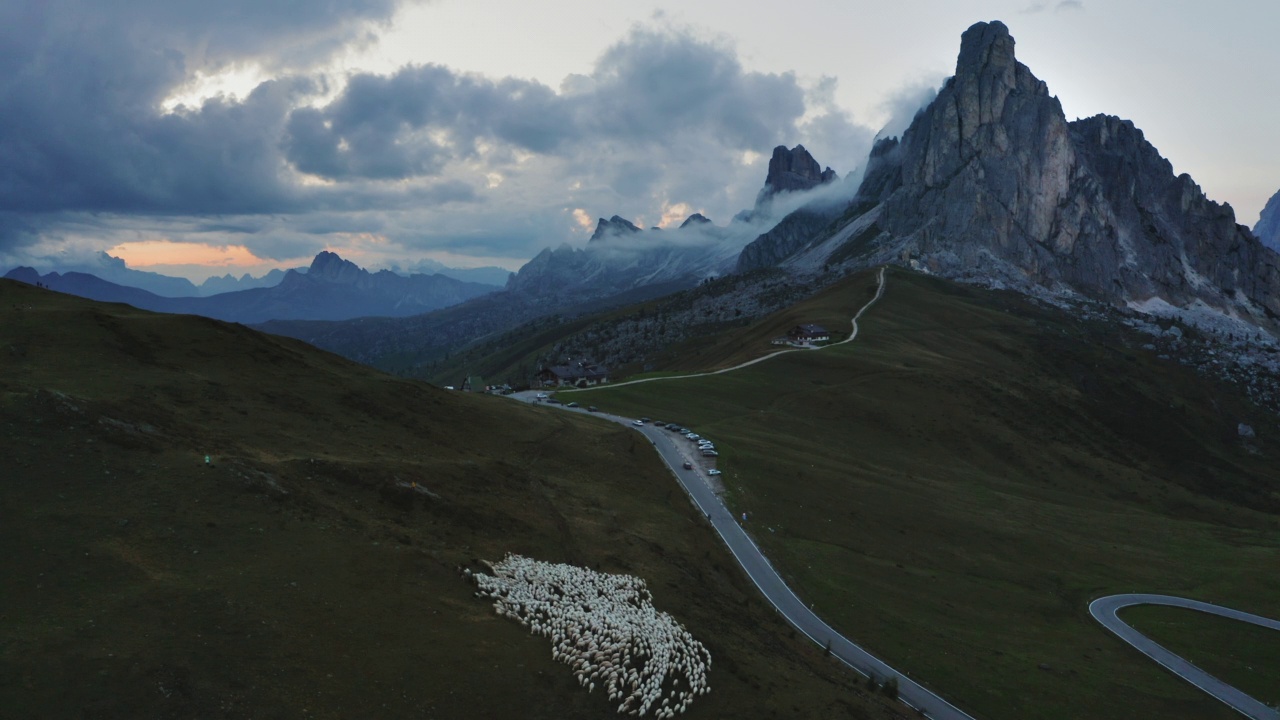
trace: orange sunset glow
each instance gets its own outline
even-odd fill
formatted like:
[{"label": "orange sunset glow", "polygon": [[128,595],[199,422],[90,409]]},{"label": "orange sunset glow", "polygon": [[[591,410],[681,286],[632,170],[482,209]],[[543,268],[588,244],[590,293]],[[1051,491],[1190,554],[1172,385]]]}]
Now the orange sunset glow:
[{"label": "orange sunset glow", "polygon": [[174,242],[163,239],[122,243],[108,250],[109,254],[122,259],[132,268],[177,265],[201,265],[213,267],[244,267],[261,265],[267,262],[253,254],[248,248],[242,245],[217,246],[200,243],[184,242]]}]

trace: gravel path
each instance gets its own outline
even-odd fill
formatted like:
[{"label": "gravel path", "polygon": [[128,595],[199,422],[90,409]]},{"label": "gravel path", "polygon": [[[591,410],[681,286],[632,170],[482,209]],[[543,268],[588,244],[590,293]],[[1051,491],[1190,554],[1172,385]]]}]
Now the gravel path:
[{"label": "gravel path", "polygon": [[617,383],[605,384],[573,390],[577,392],[584,392],[593,390],[608,389],[643,383],[674,380],[717,375],[735,371],[787,353],[817,351],[851,342],[856,339],[859,329],[858,320],[867,309],[882,297],[885,286],[885,267],[880,267],[877,277],[878,283],[876,295],[862,307],[851,319],[851,332],[849,337],[842,341],[823,346],[803,347],[785,349],[727,368],[707,372],[648,378]]}]

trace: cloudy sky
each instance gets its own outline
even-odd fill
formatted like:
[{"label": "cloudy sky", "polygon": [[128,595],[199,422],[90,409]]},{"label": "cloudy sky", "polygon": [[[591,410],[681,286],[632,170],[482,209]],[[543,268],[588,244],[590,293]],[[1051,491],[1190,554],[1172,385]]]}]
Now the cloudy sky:
[{"label": "cloudy sky", "polygon": [[597,218],[619,214],[645,226],[677,223],[696,210],[721,223],[753,202],[773,146],[801,143],[842,175],[858,169],[877,130],[902,123],[954,67],[961,32],[975,21],[1001,19],[1016,37],[1018,57],[1059,96],[1070,119],[1104,112],[1133,120],[1179,172],[1189,172],[1213,199],[1231,204],[1243,224],[1253,225],[1264,203],[1280,186],[1280,42],[1280,3],[1133,0],[906,0],[877,4],[846,0],[792,0],[786,4],[712,0],[674,4],[639,0],[433,0],[219,0],[0,0],[0,267],[73,261],[105,250],[139,267],[192,277],[296,266],[326,248],[371,268],[430,259],[461,267],[496,264],[514,269],[544,246],[585,242]]}]

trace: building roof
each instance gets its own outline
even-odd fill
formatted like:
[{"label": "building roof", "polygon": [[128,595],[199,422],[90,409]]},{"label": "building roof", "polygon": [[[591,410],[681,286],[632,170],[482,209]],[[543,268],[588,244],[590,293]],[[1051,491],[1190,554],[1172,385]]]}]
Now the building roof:
[{"label": "building roof", "polygon": [[557,365],[546,368],[541,372],[550,374],[560,380],[569,381],[575,381],[579,379],[598,380],[607,377],[608,373],[607,369],[602,366],[585,362],[579,362],[566,365]]},{"label": "building roof", "polygon": [[801,324],[792,329],[791,334],[804,335],[826,335],[830,333],[823,326],[815,324]]}]

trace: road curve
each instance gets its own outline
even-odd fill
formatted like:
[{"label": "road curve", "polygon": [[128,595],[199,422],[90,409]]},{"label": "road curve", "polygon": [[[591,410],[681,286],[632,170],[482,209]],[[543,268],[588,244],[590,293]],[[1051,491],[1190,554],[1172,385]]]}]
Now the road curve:
[{"label": "road curve", "polygon": [[878,284],[876,294],[852,316],[850,336],[842,341],[823,346],[792,348],[778,351],[734,366],[713,371],[680,375],[646,378],[618,383],[605,384],[584,388],[573,388],[574,393],[605,389],[609,389],[642,383],[718,375],[738,370],[764,361],[780,355],[795,352],[815,351],[837,346],[853,341],[857,336],[859,329],[858,320],[867,309],[882,297],[885,287],[885,267],[881,266],[877,275]]},{"label": "road curve", "polygon": [[1221,701],[1243,715],[1254,720],[1280,720],[1280,712],[1272,708],[1205,672],[1181,657],[1171,652],[1119,619],[1117,612],[1126,607],[1145,604],[1161,605],[1195,610],[1280,631],[1280,621],[1208,603],[1172,596],[1153,594],[1120,594],[1098,598],[1089,604],[1090,614],[1105,627],[1129,644],[1171,672]]}]

